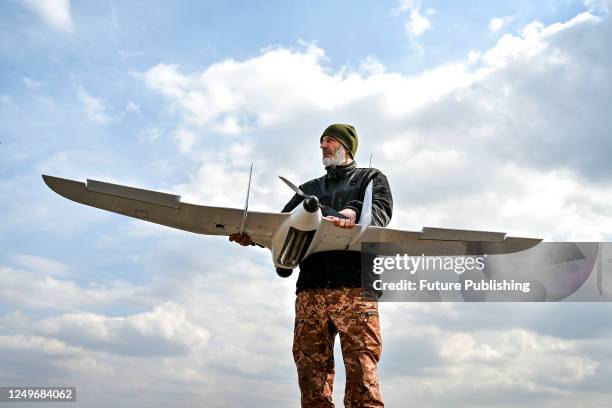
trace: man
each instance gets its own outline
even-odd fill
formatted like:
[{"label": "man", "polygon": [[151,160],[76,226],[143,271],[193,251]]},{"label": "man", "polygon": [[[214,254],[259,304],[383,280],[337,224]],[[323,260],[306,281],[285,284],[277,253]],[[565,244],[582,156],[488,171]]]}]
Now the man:
[{"label": "man", "polygon": [[[360,296],[361,286],[361,253],[353,251],[326,251],[312,254],[301,262],[297,290],[293,353],[298,372],[302,407],[313,408],[335,407],[332,401],[333,380],[335,371],[333,353],[335,336],[339,333],[346,374],[344,407],[383,407],[376,371],[382,348],[377,302],[362,300]],[[354,159],[358,145],[358,137],[354,127],[344,124],[334,124],[326,128],[319,140],[326,174],[299,186],[305,194],[317,196],[322,204],[332,207],[348,218],[326,217],[340,228],[353,228],[359,219],[367,185],[373,179],[372,212],[372,225],[385,226],[389,223],[392,213],[392,197],[386,177],[379,170],[371,168],[357,168]],[[282,211],[289,212],[302,202],[303,198],[295,194]],[[236,234],[229,238],[243,245],[251,245],[250,237]]]}]

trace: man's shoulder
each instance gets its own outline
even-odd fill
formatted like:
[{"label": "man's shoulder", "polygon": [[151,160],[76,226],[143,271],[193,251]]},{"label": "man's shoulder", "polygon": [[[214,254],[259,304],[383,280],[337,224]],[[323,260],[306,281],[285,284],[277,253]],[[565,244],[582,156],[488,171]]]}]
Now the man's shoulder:
[{"label": "man's shoulder", "polygon": [[359,167],[355,169],[355,170],[359,176],[364,177],[371,179],[379,175],[383,175],[384,176],[383,172],[377,168],[371,167]]},{"label": "man's shoulder", "polygon": [[301,188],[306,188],[320,183],[323,182],[326,176],[325,174],[317,178],[312,179],[300,185]]}]

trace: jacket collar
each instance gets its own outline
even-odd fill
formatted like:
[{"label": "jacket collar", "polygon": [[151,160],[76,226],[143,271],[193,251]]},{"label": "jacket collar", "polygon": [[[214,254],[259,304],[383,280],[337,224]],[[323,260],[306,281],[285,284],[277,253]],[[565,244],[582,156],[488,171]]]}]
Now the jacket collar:
[{"label": "jacket collar", "polygon": [[356,163],[354,160],[349,164],[345,165],[333,166],[329,166],[325,167],[327,173],[327,177],[331,179],[341,179],[351,172],[356,168]]}]

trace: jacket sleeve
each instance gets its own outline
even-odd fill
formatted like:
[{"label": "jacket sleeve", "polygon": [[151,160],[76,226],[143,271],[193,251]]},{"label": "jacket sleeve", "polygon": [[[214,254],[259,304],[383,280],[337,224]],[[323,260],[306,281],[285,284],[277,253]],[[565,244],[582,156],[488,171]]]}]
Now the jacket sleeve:
[{"label": "jacket sleeve", "polygon": [[[389,224],[392,214],[393,203],[391,191],[386,176],[381,172],[375,169],[375,172],[369,176],[369,180],[373,180],[372,203],[372,225],[377,226],[385,226]],[[357,219],[360,218],[363,202],[356,200],[351,200],[343,207],[353,209],[357,214]]]},{"label": "jacket sleeve", "polygon": [[372,225],[377,226],[387,226],[391,220],[392,216],[393,204],[392,194],[386,177],[382,172],[378,171],[374,176],[372,200]]}]

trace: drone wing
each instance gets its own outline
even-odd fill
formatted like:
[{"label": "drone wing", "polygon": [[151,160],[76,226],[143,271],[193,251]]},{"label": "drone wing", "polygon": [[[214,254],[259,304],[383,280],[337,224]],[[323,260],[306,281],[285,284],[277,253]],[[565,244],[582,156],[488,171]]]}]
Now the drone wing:
[{"label": "drone wing", "polygon": [[[240,209],[196,205],[181,202],[180,196],[114,184],[88,179],[86,183],[51,176],[43,175],[44,182],[55,192],[73,201],[94,207],[139,219],[199,234],[227,236],[234,233],[239,233],[243,224],[244,210]],[[267,248],[271,248],[271,237],[276,229],[288,215],[280,213],[249,212],[244,225],[244,233],[250,235],[254,242]]]},{"label": "drone wing", "polygon": [[316,248],[312,252],[340,250],[362,251],[361,243],[374,243],[387,244],[379,248],[386,251],[414,256],[424,255],[429,256],[447,256],[514,253],[528,249],[540,243],[542,239],[530,238],[506,237],[505,233],[451,229],[425,227],[420,231],[406,231],[374,226],[363,226],[357,225],[352,229],[344,229],[337,227],[330,221],[324,219],[320,228],[320,240]]},{"label": "drone wing", "polygon": [[362,236],[361,242],[393,243],[395,248],[409,255],[448,256],[456,255],[501,254],[518,252],[529,249],[543,240],[534,238],[507,237],[505,233],[425,227],[419,232],[398,230],[381,227],[369,227]]}]

